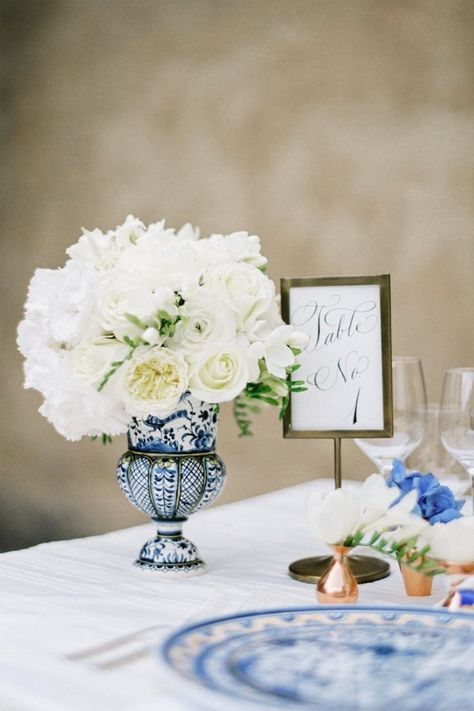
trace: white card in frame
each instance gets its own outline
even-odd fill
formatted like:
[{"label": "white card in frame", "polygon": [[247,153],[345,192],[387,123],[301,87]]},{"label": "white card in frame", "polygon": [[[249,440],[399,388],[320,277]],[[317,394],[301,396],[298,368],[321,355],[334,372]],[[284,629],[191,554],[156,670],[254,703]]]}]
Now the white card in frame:
[{"label": "white card in frame", "polygon": [[309,335],[309,342],[298,358],[301,367],[292,377],[305,383],[306,391],[292,393],[284,421],[284,437],[354,438],[359,437],[387,437],[392,435],[391,341],[390,310],[390,275],[377,276],[285,278],[281,280],[283,320]]}]

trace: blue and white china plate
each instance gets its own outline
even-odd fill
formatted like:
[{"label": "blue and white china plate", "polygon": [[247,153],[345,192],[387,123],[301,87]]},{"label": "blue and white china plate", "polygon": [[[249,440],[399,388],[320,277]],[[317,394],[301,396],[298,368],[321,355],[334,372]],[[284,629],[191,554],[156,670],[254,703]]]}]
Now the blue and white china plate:
[{"label": "blue and white china plate", "polygon": [[474,615],[419,608],[337,606],[258,611],[205,621],[181,629],[168,638],[158,651],[175,683],[174,687],[205,707],[225,711],[232,709],[320,709],[326,711],[431,711],[451,709],[474,709]]}]

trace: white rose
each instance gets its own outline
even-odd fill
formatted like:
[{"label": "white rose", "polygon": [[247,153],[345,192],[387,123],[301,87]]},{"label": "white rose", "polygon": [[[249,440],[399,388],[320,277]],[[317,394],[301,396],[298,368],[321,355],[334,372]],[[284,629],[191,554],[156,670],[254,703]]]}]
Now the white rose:
[{"label": "white rose", "polygon": [[98,386],[106,374],[111,368],[113,363],[123,360],[129,351],[128,347],[122,343],[114,339],[104,337],[100,337],[89,342],[82,343],[77,346],[70,352],[71,364],[74,373],[84,381],[94,386]]},{"label": "white rose", "polygon": [[120,377],[116,383],[120,382],[121,396],[126,410],[133,416],[142,417],[149,415],[163,417],[169,414],[177,405],[181,396],[187,390],[188,367],[182,356],[164,347],[156,346],[152,348],[141,348],[137,349],[131,359],[122,367]]},{"label": "white rose", "polygon": [[474,562],[474,516],[464,516],[446,523],[437,523],[427,528],[422,538],[418,543],[418,548],[426,543],[430,546],[429,556],[435,558],[446,561],[459,562]]},{"label": "white rose", "polygon": [[212,288],[217,286],[221,287],[229,304],[237,313],[239,320],[239,326],[243,332],[251,334],[255,328],[256,323],[268,310],[275,295],[274,284],[258,269],[251,265],[243,263],[228,264],[215,267],[204,272],[203,277],[204,283]]},{"label": "white rose", "polygon": [[294,364],[296,360],[290,346],[299,348],[303,347],[307,344],[308,338],[304,333],[294,331],[291,325],[281,325],[269,334],[264,345],[264,357],[268,371],[273,375],[280,378],[286,378],[286,369]]},{"label": "white rose", "polygon": [[189,382],[189,389],[196,398],[212,403],[217,403],[232,400],[244,389],[249,379],[249,364],[247,353],[237,345],[218,344],[214,347],[212,351],[208,351],[203,354],[195,361],[191,363]]},{"label": "white rose", "polygon": [[198,287],[188,293],[185,303],[180,310],[181,319],[177,325],[176,332],[169,346],[178,349],[191,358],[197,352],[208,348],[216,343],[235,339],[236,330],[236,315],[222,300],[217,292],[206,287]]}]

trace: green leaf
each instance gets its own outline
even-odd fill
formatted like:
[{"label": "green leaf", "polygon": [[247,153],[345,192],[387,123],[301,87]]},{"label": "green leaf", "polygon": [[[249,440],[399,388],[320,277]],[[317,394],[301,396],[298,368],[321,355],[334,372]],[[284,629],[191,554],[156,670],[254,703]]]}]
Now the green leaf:
[{"label": "green leaf", "polygon": [[147,329],[147,325],[136,316],[132,314],[128,313],[124,314],[128,321],[137,327],[143,330]]}]

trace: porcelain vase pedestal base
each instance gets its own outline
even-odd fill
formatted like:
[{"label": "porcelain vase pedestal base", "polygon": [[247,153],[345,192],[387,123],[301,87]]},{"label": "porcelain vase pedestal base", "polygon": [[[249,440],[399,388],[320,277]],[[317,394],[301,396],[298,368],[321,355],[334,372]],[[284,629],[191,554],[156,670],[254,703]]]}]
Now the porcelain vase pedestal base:
[{"label": "porcelain vase pedestal base", "polygon": [[172,578],[178,576],[186,578],[204,573],[207,569],[207,565],[202,559],[196,546],[188,539],[182,535],[182,526],[185,521],[159,521],[156,535],[144,544],[134,565],[144,570],[159,571]]}]

